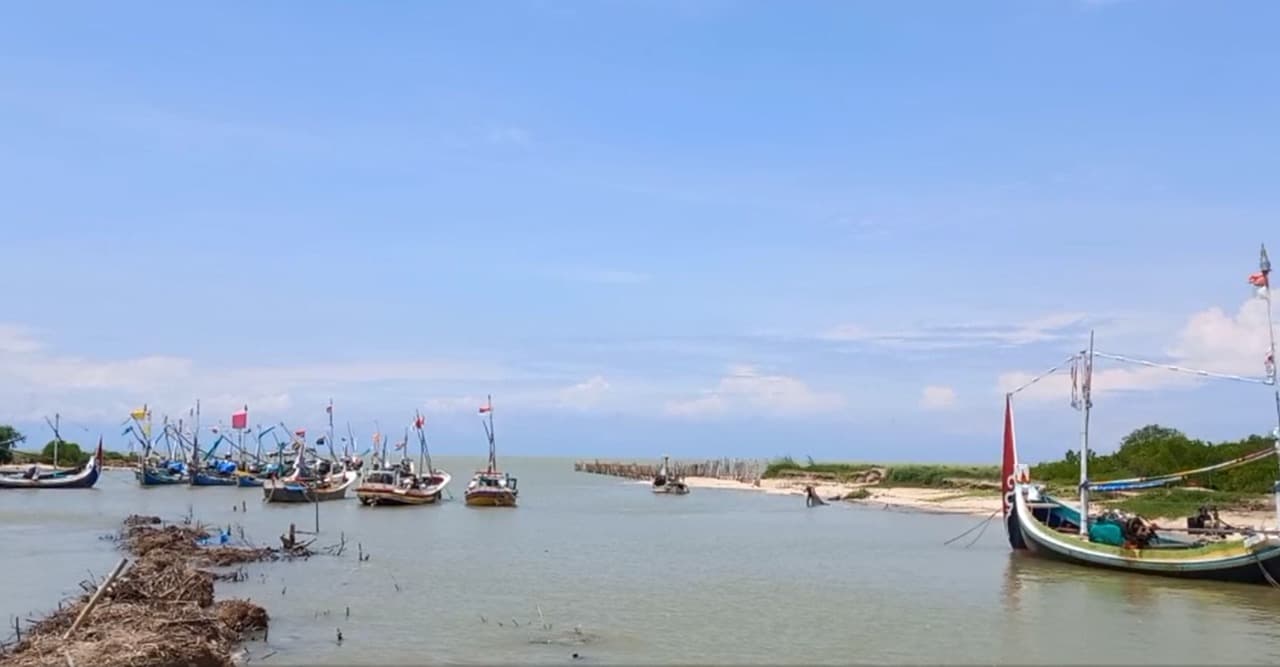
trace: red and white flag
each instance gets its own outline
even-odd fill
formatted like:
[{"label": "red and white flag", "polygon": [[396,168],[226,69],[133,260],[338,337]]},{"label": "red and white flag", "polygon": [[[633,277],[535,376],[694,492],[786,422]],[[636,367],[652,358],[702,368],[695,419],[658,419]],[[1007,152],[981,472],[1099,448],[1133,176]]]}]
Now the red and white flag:
[{"label": "red and white flag", "polygon": [[419,414],[415,419],[414,424],[415,429],[422,429],[425,422],[425,418]]},{"label": "red and white flag", "polygon": [[491,412],[492,408],[491,404],[487,404],[479,407],[479,413],[482,414],[486,413]]},{"label": "red and white flag", "polygon": [[233,429],[242,430],[247,429],[247,422],[248,412],[247,405],[240,411],[234,412],[231,416],[231,425]]}]

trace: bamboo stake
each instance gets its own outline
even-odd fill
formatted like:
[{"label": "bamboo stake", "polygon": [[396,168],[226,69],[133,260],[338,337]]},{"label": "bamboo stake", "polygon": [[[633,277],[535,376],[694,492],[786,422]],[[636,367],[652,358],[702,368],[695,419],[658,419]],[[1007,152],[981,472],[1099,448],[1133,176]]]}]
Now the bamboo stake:
[{"label": "bamboo stake", "polygon": [[63,636],[63,641],[68,640],[73,633],[80,626],[100,600],[103,593],[118,576],[123,570],[128,562],[128,559],[122,558],[108,577],[103,582],[94,593],[85,607],[77,617],[71,626]]}]

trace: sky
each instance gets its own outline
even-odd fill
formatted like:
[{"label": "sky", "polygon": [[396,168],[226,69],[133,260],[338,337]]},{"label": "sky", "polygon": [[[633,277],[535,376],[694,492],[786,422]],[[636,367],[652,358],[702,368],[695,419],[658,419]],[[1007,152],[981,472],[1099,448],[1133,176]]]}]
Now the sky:
[{"label": "sky", "polygon": [[[198,399],[210,426],[248,404],[252,423],[321,429],[330,398],[340,430],[399,432],[420,409],[437,451],[485,455],[477,407],[492,394],[500,453],[597,457],[807,456],[838,460],[996,462],[1005,391],[1083,347],[1093,329],[1101,351],[1255,377],[1263,372],[1268,316],[1246,281],[1263,241],[1276,243],[1280,45],[1273,39],[1280,6],[1269,2],[1042,0],[904,2],[659,0],[350,3],[283,1],[269,3],[49,2],[0,5],[0,227],[6,276],[0,283],[0,417],[44,443],[43,416],[61,413],[68,438],[124,446],[120,423],[143,402],[157,417],[185,415]],[[1098,361],[1092,443],[1107,451],[1129,430],[1156,421],[1214,441],[1270,431],[1276,420],[1269,388]],[[1066,379],[1050,379],[1015,399],[1022,456],[1056,458],[1079,441]]]}]

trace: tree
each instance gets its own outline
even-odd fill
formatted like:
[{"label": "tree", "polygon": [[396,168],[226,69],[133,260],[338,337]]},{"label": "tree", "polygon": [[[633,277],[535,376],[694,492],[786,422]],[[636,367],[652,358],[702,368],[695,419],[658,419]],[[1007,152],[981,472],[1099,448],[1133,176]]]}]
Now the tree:
[{"label": "tree", "polygon": [[81,449],[77,443],[64,441],[50,440],[41,451],[41,462],[52,464],[54,460],[54,449],[57,448],[57,462],[59,466],[77,466],[87,461],[88,457]]},{"label": "tree", "polygon": [[16,429],[9,425],[0,425],[0,463],[9,463],[12,459],[12,453],[15,445],[26,438]]}]

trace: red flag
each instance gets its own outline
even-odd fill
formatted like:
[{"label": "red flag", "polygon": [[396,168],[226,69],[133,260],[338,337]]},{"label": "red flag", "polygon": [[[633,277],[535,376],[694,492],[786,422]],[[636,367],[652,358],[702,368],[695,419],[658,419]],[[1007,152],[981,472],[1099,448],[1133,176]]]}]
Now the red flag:
[{"label": "red flag", "polygon": [[1257,287],[1267,287],[1269,282],[1268,277],[1265,273],[1257,272],[1249,276],[1248,280],[1251,285]]},{"label": "red flag", "polygon": [[327,406],[326,407],[326,411],[328,414],[332,414],[333,407],[332,402]]},{"label": "red flag", "polygon": [[414,427],[417,429],[422,429],[425,422],[425,418],[419,414],[414,421]]},{"label": "red flag", "polygon": [[304,438],[305,440],[305,429],[295,431],[294,435],[300,438]]},{"label": "red flag", "polygon": [[1007,517],[1012,505],[1015,481],[1014,476],[1017,460],[1014,421],[1011,400],[1011,395],[1007,395],[1004,425],[1003,444],[1002,479],[1002,507],[1003,515]]},{"label": "red flag", "polygon": [[489,404],[484,406],[479,407],[479,413],[482,414],[490,412],[492,408]]},{"label": "red flag", "polygon": [[247,428],[247,405],[240,411],[234,412],[231,416],[231,425],[233,429],[242,430]]}]

